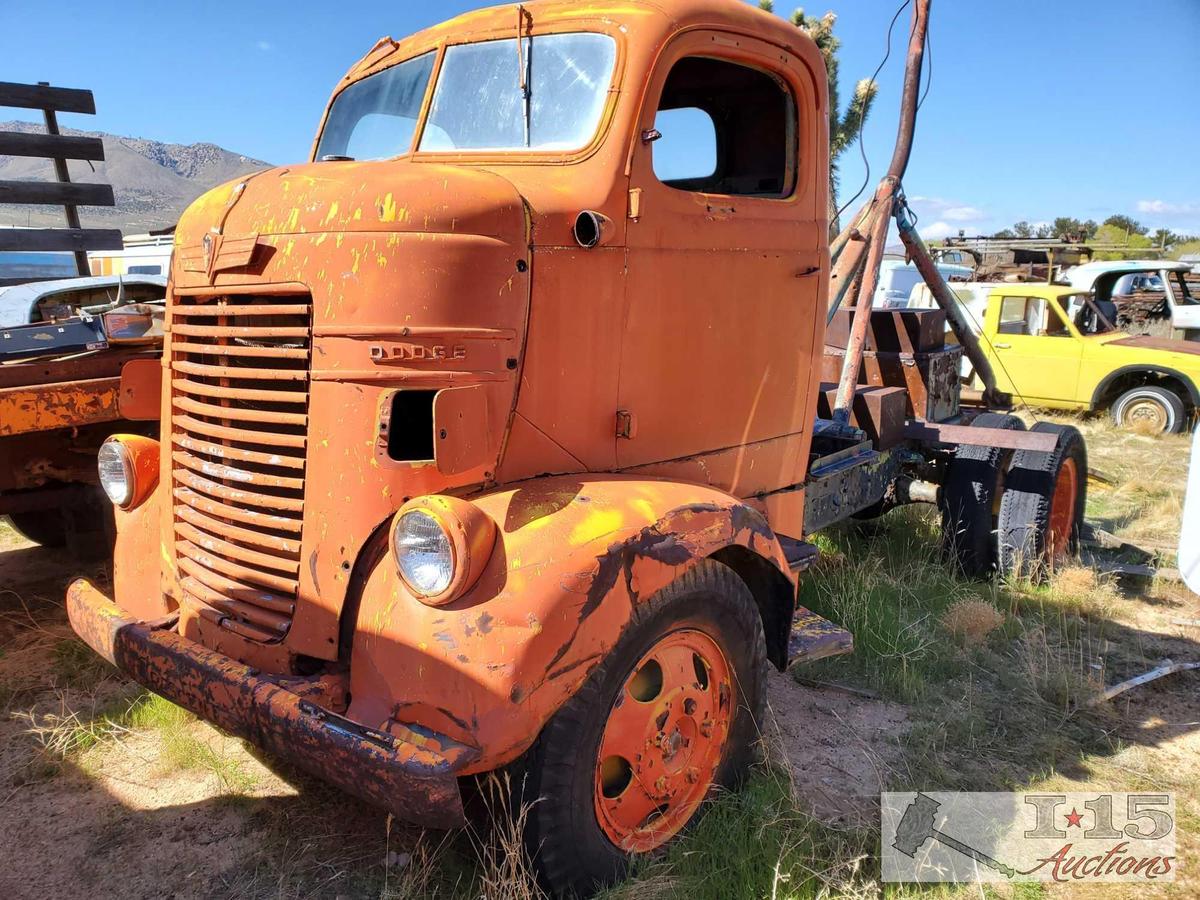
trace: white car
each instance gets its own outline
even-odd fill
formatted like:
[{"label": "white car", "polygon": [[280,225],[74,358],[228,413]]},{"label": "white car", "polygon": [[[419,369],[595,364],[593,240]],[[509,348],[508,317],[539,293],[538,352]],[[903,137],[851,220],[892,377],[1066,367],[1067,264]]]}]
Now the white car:
[{"label": "white car", "polygon": [[[874,308],[904,308],[909,306],[915,289],[923,285],[922,277],[914,264],[899,260],[885,259],[881,264],[878,286],[875,293]],[[953,284],[969,279],[972,274],[972,268],[947,264],[938,264],[938,269],[944,279]]]}]

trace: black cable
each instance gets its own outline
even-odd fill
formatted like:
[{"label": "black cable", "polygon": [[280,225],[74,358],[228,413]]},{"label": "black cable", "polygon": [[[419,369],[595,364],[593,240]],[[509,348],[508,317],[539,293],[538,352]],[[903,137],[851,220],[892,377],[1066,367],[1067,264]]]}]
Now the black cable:
[{"label": "black cable", "polygon": [[928,71],[925,89],[918,103],[917,108],[918,113],[931,89],[933,76],[932,22],[932,16],[927,24],[926,39],[926,54],[928,62]]},{"label": "black cable", "polygon": [[[848,207],[854,203],[864,192],[869,185],[871,174],[870,164],[865,151],[865,145],[863,137],[866,115],[860,121],[860,128],[858,138],[861,157],[866,170],[866,174],[862,185],[856,194],[844,205],[838,211],[837,216],[839,220]],[[887,32],[887,42],[885,55],[868,82],[874,87],[877,78],[890,57],[892,36],[895,25],[901,14],[910,4],[912,0],[905,0],[893,16]]]}]

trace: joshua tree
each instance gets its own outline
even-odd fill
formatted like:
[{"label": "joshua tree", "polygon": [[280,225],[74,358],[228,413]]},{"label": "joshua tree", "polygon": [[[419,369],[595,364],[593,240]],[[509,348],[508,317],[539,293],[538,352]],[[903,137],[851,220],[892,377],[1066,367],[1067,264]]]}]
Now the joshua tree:
[{"label": "joshua tree", "polygon": [[[836,191],[839,183],[838,158],[859,139],[862,126],[868,116],[877,92],[877,86],[869,79],[859,80],[849,105],[843,112],[839,100],[838,80],[839,68],[837,54],[841,41],[832,33],[837,17],[832,11],[818,18],[806,16],[803,9],[796,9],[791,18],[792,22],[814,40],[824,57],[828,78],[830,105],[830,185],[829,212],[831,235],[838,232]],[[774,0],[760,0],[760,8],[774,13]]]}]

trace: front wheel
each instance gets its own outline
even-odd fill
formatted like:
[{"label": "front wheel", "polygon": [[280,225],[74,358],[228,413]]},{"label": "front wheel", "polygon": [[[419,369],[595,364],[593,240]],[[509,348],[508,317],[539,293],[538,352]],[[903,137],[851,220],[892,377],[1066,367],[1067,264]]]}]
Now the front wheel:
[{"label": "front wheel", "polygon": [[1112,414],[1116,424],[1124,428],[1129,428],[1152,434],[1167,433],[1171,434],[1183,432],[1186,422],[1186,408],[1181,398],[1171,390],[1157,386],[1143,385],[1127,391],[1118,397],[1112,408]]},{"label": "front wheel", "polygon": [[46,548],[61,548],[67,544],[67,530],[63,514],[58,508],[15,513],[11,513],[7,518],[11,525],[17,532],[30,541]]},{"label": "front wheel", "polygon": [[551,719],[526,758],[520,796],[527,808],[524,841],[540,878],[555,894],[587,894],[622,877],[633,857],[657,850],[686,829],[715,787],[736,787],[751,765],[765,689],[766,667],[765,643],[760,617],[747,586],[731,569],[714,561],[703,561],[636,609],[618,643],[578,691]]}]

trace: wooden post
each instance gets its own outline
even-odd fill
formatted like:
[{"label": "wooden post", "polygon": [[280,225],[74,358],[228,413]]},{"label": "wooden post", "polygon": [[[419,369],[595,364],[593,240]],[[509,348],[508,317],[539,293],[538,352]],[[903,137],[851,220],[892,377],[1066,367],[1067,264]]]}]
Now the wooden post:
[{"label": "wooden post", "polygon": [[[63,202],[67,227],[76,230],[82,229],[76,205],[69,202]],[[55,111],[48,104],[43,110],[47,134],[56,136],[60,134]],[[64,158],[54,157],[53,162],[57,180],[61,183],[70,183],[69,171],[67,162]],[[86,250],[78,249],[74,251],[78,273],[82,278],[91,275]],[[49,86],[49,82],[39,82],[39,86]]]}]

